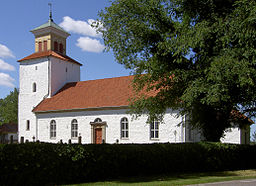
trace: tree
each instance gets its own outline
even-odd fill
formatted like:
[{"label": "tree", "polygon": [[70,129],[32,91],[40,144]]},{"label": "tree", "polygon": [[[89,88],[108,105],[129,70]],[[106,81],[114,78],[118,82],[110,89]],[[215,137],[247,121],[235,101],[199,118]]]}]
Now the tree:
[{"label": "tree", "polygon": [[18,92],[17,88],[14,88],[14,90],[10,92],[10,94],[6,97],[4,99],[0,99],[0,125],[2,125],[4,123],[8,123],[12,122],[16,123],[18,122],[17,117],[18,119]]},{"label": "tree", "polygon": [[231,127],[232,116],[230,111],[238,110],[245,114],[255,115],[256,77],[255,41],[256,35],[255,21],[256,17],[256,3],[252,0],[180,0],[114,0],[111,5],[100,12],[100,19],[96,25],[98,31],[102,33],[107,52],[112,49],[118,63],[122,64],[136,75],[133,83],[137,92],[144,90],[150,91],[154,90],[158,93],[153,96],[141,95],[133,99],[131,103],[131,111],[139,115],[146,112],[149,116],[149,122],[155,119],[162,119],[163,115],[167,108],[178,109],[181,115],[189,115],[191,125],[200,128],[207,141],[219,141],[227,128]]}]

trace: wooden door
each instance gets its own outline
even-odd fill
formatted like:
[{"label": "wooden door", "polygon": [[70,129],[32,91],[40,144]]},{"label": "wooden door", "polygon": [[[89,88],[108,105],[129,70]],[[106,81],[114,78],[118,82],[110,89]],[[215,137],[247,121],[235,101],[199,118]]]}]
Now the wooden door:
[{"label": "wooden door", "polygon": [[97,144],[101,144],[102,142],[102,128],[96,128],[95,131],[95,143]]}]

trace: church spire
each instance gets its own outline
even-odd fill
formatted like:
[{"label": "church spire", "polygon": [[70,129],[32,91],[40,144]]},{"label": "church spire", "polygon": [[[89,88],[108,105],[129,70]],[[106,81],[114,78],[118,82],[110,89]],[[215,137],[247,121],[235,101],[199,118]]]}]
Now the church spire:
[{"label": "church spire", "polygon": [[49,12],[49,20],[53,22],[52,15],[52,3],[48,3],[50,11]]}]

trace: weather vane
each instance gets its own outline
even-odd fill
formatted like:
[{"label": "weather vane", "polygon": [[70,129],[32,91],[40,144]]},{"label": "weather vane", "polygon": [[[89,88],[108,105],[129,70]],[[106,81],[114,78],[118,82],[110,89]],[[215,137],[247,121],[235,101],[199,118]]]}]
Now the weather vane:
[{"label": "weather vane", "polygon": [[52,3],[48,3],[50,10],[49,17],[51,21],[53,21],[52,16]]}]

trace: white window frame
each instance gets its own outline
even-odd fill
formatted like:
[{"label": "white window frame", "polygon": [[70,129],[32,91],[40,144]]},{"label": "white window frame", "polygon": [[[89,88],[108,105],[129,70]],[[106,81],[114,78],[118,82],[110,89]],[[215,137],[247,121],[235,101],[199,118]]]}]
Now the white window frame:
[{"label": "white window frame", "polygon": [[159,126],[160,122],[158,121],[152,121],[154,122],[150,123],[150,139],[159,139]]},{"label": "white window frame", "polygon": [[128,139],[129,137],[129,123],[127,118],[125,117],[123,117],[120,122],[121,139]]},{"label": "white window frame", "polygon": [[56,121],[55,120],[51,120],[50,125],[50,139],[55,139],[56,137]]},{"label": "white window frame", "polygon": [[77,139],[78,137],[78,123],[76,119],[73,119],[71,123],[71,138],[73,139]]}]

